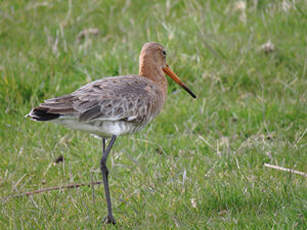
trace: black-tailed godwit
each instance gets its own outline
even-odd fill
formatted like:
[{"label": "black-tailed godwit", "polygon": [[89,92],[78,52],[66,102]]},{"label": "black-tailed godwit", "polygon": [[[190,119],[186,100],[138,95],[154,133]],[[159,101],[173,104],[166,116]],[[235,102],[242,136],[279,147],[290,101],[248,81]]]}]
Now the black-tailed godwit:
[{"label": "black-tailed godwit", "polygon": [[[159,114],[165,102],[167,94],[167,81],[165,74],[169,76],[178,84],[182,87],[194,98],[197,98],[193,93],[176,75],[166,64],[166,52],[162,45],[152,42],[143,45],[139,59],[139,75],[132,75],[112,77],[107,77],[90,83],[82,87],[70,94],[59,97],[46,100],[37,107],[31,110],[28,116],[36,121],[52,121],[63,125],[69,128],[86,131],[99,136],[102,138],[102,157],[100,163],[108,211],[106,222],[116,224],[112,212],[111,200],[109,191],[108,174],[108,170],[106,164],[108,156],[117,136],[133,133],[140,130],[155,117]],[[106,146],[106,138],[111,138],[107,147]]]}]

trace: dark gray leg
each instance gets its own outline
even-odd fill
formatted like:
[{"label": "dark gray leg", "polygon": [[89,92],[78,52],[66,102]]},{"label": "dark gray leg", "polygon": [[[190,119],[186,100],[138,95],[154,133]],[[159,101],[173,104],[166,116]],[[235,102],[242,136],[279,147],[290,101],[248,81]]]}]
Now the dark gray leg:
[{"label": "dark gray leg", "polygon": [[106,152],[105,151],[106,138],[102,138],[102,153]]},{"label": "dark gray leg", "polygon": [[107,159],[111,149],[117,137],[118,136],[113,135],[106,149],[105,148],[105,138],[102,138],[102,149],[103,151],[102,158],[100,162],[100,166],[103,178],[104,187],[107,204],[108,211],[108,215],[105,220],[107,222],[105,223],[110,223],[114,224],[116,223],[112,213],[112,208],[110,194],[109,190],[108,175],[108,169],[106,165]]}]

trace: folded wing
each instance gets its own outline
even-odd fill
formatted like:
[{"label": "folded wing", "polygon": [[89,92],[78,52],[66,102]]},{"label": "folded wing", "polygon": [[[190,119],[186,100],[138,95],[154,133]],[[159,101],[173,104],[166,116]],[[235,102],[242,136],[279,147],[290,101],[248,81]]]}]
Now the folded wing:
[{"label": "folded wing", "polygon": [[113,121],[120,120],[124,120],[132,122],[142,122],[143,120],[150,119],[147,114],[155,115],[152,110],[159,112],[160,109],[154,108],[160,104],[162,94],[160,91],[159,87],[155,86],[150,80],[142,77],[131,75],[132,76],[110,77],[95,81],[82,87],[71,94],[46,100],[41,104],[30,112],[28,116],[37,121],[47,121],[57,119],[77,119],[81,122],[84,122],[96,120],[109,120]]}]

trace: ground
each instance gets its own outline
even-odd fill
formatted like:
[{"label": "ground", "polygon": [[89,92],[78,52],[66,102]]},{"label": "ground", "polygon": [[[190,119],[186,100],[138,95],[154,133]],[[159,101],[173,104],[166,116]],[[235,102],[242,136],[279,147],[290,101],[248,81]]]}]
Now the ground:
[{"label": "ground", "polygon": [[[0,201],[0,229],[246,229],[307,229],[307,186],[305,177],[264,167],[266,163],[307,172],[307,96],[306,1],[267,1],[263,0],[253,1],[123,1],[77,1],[25,1],[11,0],[0,2]],[[108,163],[110,171],[110,186],[115,218],[119,224],[115,226],[106,226],[101,222],[106,214],[106,204],[102,185],[59,190],[15,198],[10,195],[47,187],[100,181],[99,161],[101,156],[101,141],[85,133],[68,130],[55,124],[37,123],[23,117],[31,108],[48,98],[69,93],[88,82],[107,76],[125,75],[138,72],[138,56],[143,43],[153,40],[164,45],[168,52],[167,60],[170,66],[198,97],[194,99],[169,79],[169,96],[163,111],[146,129],[136,135],[120,137],[113,147]],[[62,155],[65,161],[56,163],[56,159]]]}]

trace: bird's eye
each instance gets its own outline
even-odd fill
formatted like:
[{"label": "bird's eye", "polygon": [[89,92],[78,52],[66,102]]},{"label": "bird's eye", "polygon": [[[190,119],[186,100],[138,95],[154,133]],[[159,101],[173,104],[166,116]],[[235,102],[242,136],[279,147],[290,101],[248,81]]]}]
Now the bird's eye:
[{"label": "bird's eye", "polygon": [[166,56],[166,51],[163,50],[162,52],[163,56]]}]

